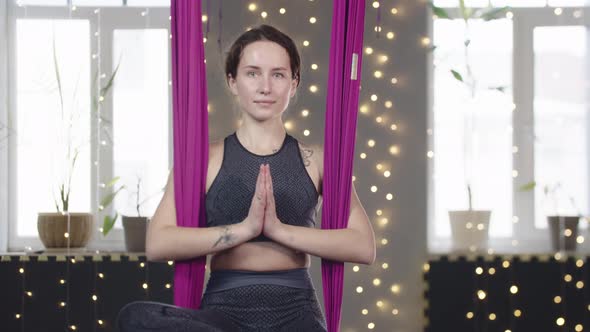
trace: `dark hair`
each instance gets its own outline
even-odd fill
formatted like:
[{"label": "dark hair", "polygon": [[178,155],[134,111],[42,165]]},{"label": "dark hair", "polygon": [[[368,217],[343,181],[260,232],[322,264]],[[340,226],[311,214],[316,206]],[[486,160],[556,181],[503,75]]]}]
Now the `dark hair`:
[{"label": "dark hair", "polygon": [[247,45],[257,41],[269,41],[277,43],[287,51],[290,59],[290,65],[293,79],[297,79],[297,86],[300,82],[300,56],[296,46],[291,38],[277,29],[269,25],[260,25],[242,34],[232,45],[227,55],[225,65],[226,81],[231,77],[235,79],[237,75],[237,70],[243,51]]}]

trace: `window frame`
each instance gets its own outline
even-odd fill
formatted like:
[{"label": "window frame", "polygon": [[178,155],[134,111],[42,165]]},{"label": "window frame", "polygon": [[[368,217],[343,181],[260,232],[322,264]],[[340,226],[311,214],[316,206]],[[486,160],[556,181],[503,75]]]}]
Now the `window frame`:
[{"label": "window frame", "polygon": [[[90,29],[90,54],[101,54],[96,60],[91,60],[90,73],[94,73],[99,69],[108,75],[113,67],[113,46],[114,30],[137,29],[166,29],[170,34],[170,13],[168,7],[111,7],[77,7],[75,11],[66,6],[18,6],[15,0],[0,3],[0,15],[5,14],[7,31],[0,27],[0,33],[6,46],[0,52],[0,65],[8,69],[6,83],[4,78],[0,79],[0,93],[7,94],[7,107],[0,107],[0,122],[10,120],[9,126],[16,127],[16,46],[16,23],[18,19],[84,19],[89,21]],[[16,232],[17,220],[16,174],[17,164],[15,139],[8,137],[7,149],[0,151],[0,252],[36,250],[45,249],[38,236],[18,236]],[[100,134],[90,141],[91,160],[90,167],[91,212],[95,215],[95,226],[86,250],[106,250],[125,251],[124,236],[122,228],[113,228],[106,238],[98,231],[106,214],[112,215],[112,205],[103,211],[98,211],[99,199],[108,193],[98,186],[113,178],[113,149],[111,145],[100,146]],[[168,109],[168,146],[168,165],[172,164],[173,157],[172,144],[172,98],[169,98]],[[100,108],[100,115],[113,120],[113,98],[106,98]],[[97,116],[91,116],[91,131],[96,134],[98,122]],[[140,14],[149,9],[149,22]],[[100,167],[93,166],[93,160],[98,160]],[[101,31],[98,38],[93,35],[97,31]],[[168,42],[168,51],[170,60],[170,46]],[[172,73],[169,69],[169,81]],[[169,96],[173,96],[169,87]],[[99,13],[94,13],[97,8]]]},{"label": "window frame", "polygon": [[[534,142],[528,139],[529,133],[526,129],[531,126],[534,113],[534,57],[533,38],[534,28],[540,26],[585,26],[590,30],[590,7],[562,7],[563,13],[559,16],[554,13],[555,7],[531,8],[511,8],[513,25],[513,101],[516,106],[517,111],[513,112],[512,123],[513,129],[513,145],[518,146],[519,152],[512,154],[513,169],[518,170],[518,176],[513,178],[512,215],[519,217],[519,223],[511,223],[513,230],[513,237],[489,237],[488,248],[492,248],[495,253],[551,253],[548,230],[535,229],[534,191],[522,192],[518,189],[534,178]],[[433,177],[429,176],[428,183],[430,188],[428,196],[428,252],[433,253],[444,253],[452,251],[452,237],[436,236],[434,229],[435,223],[435,193],[434,189],[435,185]],[[429,128],[433,128],[434,118],[434,71],[431,66],[429,76],[431,94],[429,112]],[[459,8],[444,7],[452,19],[462,19]],[[578,245],[578,251],[585,252],[590,251],[590,238]],[[434,160],[428,158],[428,174],[433,174],[434,168]],[[583,19],[573,18],[572,13],[581,9]],[[434,145],[434,135],[428,135],[430,151]],[[588,60],[586,73],[590,73],[590,60]],[[590,36],[586,43],[590,50]],[[513,239],[518,241],[516,246],[512,244]],[[434,25],[431,20],[431,34]]]}]

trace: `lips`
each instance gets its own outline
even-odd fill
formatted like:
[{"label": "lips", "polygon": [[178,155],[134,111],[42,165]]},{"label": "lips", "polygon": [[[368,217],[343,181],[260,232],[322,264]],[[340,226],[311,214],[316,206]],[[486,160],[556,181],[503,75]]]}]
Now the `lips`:
[{"label": "lips", "polygon": [[264,100],[266,101],[254,101],[254,103],[260,105],[265,106],[269,106],[275,103],[275,101],[268,101]]}]

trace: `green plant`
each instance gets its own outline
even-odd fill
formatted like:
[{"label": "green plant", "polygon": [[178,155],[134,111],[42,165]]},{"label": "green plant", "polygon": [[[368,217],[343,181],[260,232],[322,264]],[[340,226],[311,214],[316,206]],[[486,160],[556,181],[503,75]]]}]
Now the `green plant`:
[{"label": "green plant", "polygon": [[[67,179],[60,182],[58,186],[59,192],[59,201],[54,197],[54,201],[57,212],[68,212],[71,192],[71,182],[77,160],[80,150],[80,146],[72,147],[72,139],[71,134],[73,123],[73,118],[74,112],[70,112],[70,116],[67,123],[65,117],[64,101],[60,69],[55,44],[55,36],[52,37],[52,51],[54,68],[62,120],[67,126],[67,150],[65,158],[68,163],[65,174]],[[92,88],[92,107],[91,114],[97,113],[99,103],[102,102],[112,88],[114,80],[119,68],[120,60],[115,69],[111,75],[106,85],[100,88],[99,97],[94,93],[96,89]],[[98,83],[98,72],[96,72],[92,83],[94,88]],[[78,84],[76,84],[73,95],[73,99],[76,100]]]},{"label": "green plant", "polygon": [[[466,87],[472,100],[475,99],[477,93],[480,89],[478,85],[478,80],[472,69],[472,60],[470,54],[470,47],[471,43],[470,28],[473,20],[483,20],[486,22],[504,18],[510,7],[506,6],[496,8],[491,5],[491,1],[488,1],[488,7],[475,9],[466,6],[464,0],[457,0],[461,17],[465,23],[465,33],[463,37],[463,48],[464,60],[462,64],[465,68],[461,69],[454,68],[450,69],[450,73],[455,79]],[[435,6],[433,2],[429,0],[429,4],[432,9],[434,14],[440,19],[452,19],[451,15],[443,8]],[[468,197],[468,202],[469,210],[473,209],[472,187],[471,180],[466,176],[466,186]],[[503,93],[507,90],[505,86],[494,86],[492,87],[486,87],[485,90],[494,90]],[[464,147],[464,158],[471,154],[471,148]],[[471,144],[472,139],[464,139],[464,145]],[[430,51],[436,50],[437,46],[431,46]],[[473,116],[473,110],[470,115]]]},{"label": "green plant", "polygon": [[[135,204],[135,208],[138,217],[142,217],[140,209],[141,209],[141,206],[161,192],[165,191],[165,187],[143,200],[140,199],[141,188],[141,184],[142,180],[140,176],[137,176],[137,188],[135,192],[131,192],[130,194],[136,196]],[[103,220],[102,232],[105,237],[114,226],[119,216],[119,214],[116,210],[114,216],[106,215]],[[110,205],[121,190],[128,190],[126,186],[122,185],[116,190],[110,193],[104,197],[101,201],[100,205],[99,210],[103,210]],[[106,189],[114,187],[116,183],[121,177],[114,177],[105,187]]]},{"label": "green plant", "polygon": [[[590,222],[590,216],[585,216],[580,210],[577,206],[574,197],[566,193],[560,181],[558,181],[552,184],[547,184],[543,185],[543,192],[545,200],[551,200],[553,207],[553,211],[555,211],[556,215],[559,215],[559,193],[561,192],[568,197],[568,199],[576,213],[577,216],[584,219],[588,222]],[[533,180],[519,187],[519,191],[524,192],[533,190],[538,186],[537,182]]]}]

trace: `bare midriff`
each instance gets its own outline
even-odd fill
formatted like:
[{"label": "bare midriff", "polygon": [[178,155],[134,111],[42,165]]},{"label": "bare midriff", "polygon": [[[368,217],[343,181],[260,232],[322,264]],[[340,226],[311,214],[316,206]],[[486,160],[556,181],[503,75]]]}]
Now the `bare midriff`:
[{"label": "bare midriff", "polygon": [[212,271],[219,270],[237,270],[260,271],[265,271],[284,270],[309,267],[310,259],[308,254],[304,253],[297,253],[293,250],[275,242],[269,241],[263,242],[247,242],[217,253],[212,255],[210,263],[210,267]]}]

